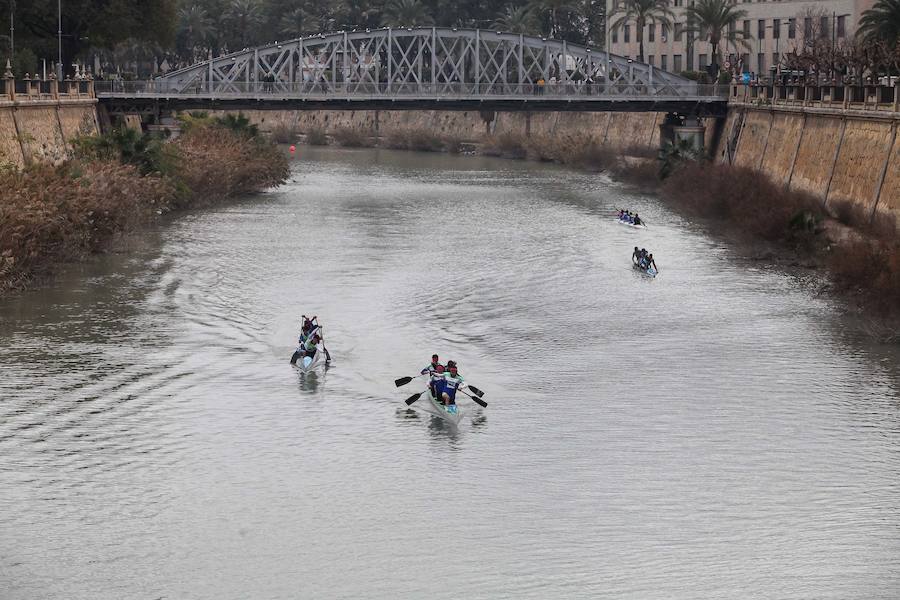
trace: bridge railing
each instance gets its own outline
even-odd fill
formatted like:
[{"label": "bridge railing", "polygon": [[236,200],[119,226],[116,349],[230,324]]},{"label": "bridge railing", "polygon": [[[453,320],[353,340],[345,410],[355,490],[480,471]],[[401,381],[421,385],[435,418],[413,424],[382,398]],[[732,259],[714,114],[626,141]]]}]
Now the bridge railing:
[{"label": "bridge railing", "polygon": [[278,100],[301,99],[325,100],[330,99],[481,99],[533,99],[555,100],[576,98],[605,100],[617,98],[660,99],[701,99],[724,100],[728,98],[729,85],[678,84],[658,83],[647,84],[628,82],[597,83],[567,82],[536,84],[481,83],[450,82],[446,83],[397,83],[308,81],[304,82],[241,82],[217,83],[215,89],[209,90],[205,82],[196,82],[181,88],[174,82],[157,80],[153,81],[96,81],[95,85],[98,96],[125,98],[148,97],[215,99],[227,100],[244,98]]}]

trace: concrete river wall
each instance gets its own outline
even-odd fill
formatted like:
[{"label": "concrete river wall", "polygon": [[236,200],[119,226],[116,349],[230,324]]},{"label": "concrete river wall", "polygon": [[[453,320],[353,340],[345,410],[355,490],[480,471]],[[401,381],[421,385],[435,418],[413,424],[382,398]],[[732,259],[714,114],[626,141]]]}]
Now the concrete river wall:
[{"label": "concrete river wall", "polygon": [[755,102],[732,102],[716,154],[717,161],[751,168],[791,189],[805,191],[819,198],[827,205],[843,201],[861,204],[868,212],[885,211],[900,216],[900,141],[897,134],[900,116],[893,104],[854,107],[844,104],[812,106],[769,99]]},{"label": "concrete river wall", "polygon": [[503,134],[592,138],[617,149],[636,148],[657,148],[659,144],[659,127],[666,113],[552,112],[497,111],[450,111],[428,110],[407,111],[395,110],[314,110],[305,111],[253,110],[243,112],[264,131],[272,131],[282,128],[304,134],[317,130],[330,134],[342,128],[355,129],[374,136],[385,136],[395,131],[422,129],[443,137],[456,138],[464,142],[479,143],[489,137]]},{"label": "concrete river wall", "polygon": [[69,152],[72,140],[81,135],[96,134],[99,130],[96,106],[97,101],[87,82],[17,82],[7,79],[0,82],[0,164],[11,164],[20,168],[36,161],[58,163],[65,159]]}]

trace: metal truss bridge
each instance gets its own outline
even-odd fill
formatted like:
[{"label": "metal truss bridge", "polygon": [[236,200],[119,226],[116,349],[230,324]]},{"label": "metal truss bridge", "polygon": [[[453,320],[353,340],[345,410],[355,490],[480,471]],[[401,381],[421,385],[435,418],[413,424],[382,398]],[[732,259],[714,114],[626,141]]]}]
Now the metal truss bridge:
[{"label": "metal truss bridge", "polygon": [[147,82],[97,81],[97,97],[120,112],[131,110],[143,112],[149,104],[171,108],[279,108],[503,110],[660,111],[699,115],[724,114],[728,86],[707,86],[629,59],[558,40],[484,30],[433,28],[392,28],[323,34],[247,49],[207,60]]}]

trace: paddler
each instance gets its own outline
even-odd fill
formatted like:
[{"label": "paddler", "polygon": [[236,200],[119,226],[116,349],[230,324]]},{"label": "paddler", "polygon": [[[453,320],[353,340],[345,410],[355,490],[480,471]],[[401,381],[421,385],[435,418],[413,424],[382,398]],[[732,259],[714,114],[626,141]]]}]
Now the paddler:
[{"label": "paddler", "polygon": [[299,343],[302,345],[313,331],[315,331],[319,326],[314,322],[317,320],[317,316],[313,316],[312,319],[306,317],[306,315],[301,315],[302,323],[301,327],[301,331],[299,339]]},{"label": "paddler", "polygon": [[431,363],[421,370],[421,375],[432,374],[436,371],[439,366],[442,366],[439,361],[439,357],[437,354],[433,354],[431,358]]},{"label": "paddler", "polygon": [[438,364],[431,376],[430,383],[429,383],[432,395],[435,399],[441,399],[445,386],[445,369],[443,365]]},{"label": "paddler", "polygon": [[656,273],[660,272],[654,261],[652,253],[649,253],[645,259],[646,264],[648,269],[652,266]]},{"label": "paddler", "polygon": [[304,352],[304,355],[311,358],[315,356],[318,345],[322,338],[318,333],[315,333],[305,341],[301,346]]},{"label": "paddler", "polygon": [[458,388],[464,384],[464,378],[458,372],[458,367],[454,361],[448,361],[447,368],[449,372],[444,374],[443,390],[441,395],[444,405],[455,405],[455,396]]}]

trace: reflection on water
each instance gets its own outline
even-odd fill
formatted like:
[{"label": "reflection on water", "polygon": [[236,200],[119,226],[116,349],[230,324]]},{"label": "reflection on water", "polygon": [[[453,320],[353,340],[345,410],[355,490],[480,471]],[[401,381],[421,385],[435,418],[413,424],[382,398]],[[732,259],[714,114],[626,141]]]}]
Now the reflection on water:
[{"label": "reflection on water", "polygon": [[[193,213],[136,239],[128,251],[72,268],[48,287],[0,303],[0,587],[5,598],[394,598],[398,597],[893,598],[900,596],[900,357],[895,349],[868,345],[854,336],[825,299],[814,297],[790,274],[747,263],[657,202],[599,177],[536,164],[467,157],[305,148],[288,186],[217,210]],[[404,401],[416,386],[394,387],[394,378],[419,371],[434,352],[458,362],[465,379],[486,392],[487,409],[461,398],[464,417],[457,428]],[[289,365],[299,314],[313,312],[325,324],[333,362],[305,375]],[[652,280],[630,269],[633,245],[651,248],[663,272]],[[640,231],[616,224],[612,210],[623,205],[639,211],[651,225]]]}]

